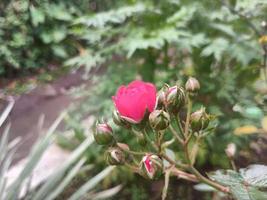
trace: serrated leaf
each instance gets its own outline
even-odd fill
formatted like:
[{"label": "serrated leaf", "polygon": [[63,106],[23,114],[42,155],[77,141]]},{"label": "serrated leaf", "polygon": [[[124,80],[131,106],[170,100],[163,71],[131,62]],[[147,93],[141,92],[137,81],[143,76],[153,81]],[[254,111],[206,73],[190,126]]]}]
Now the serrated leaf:
[{"label": "serrated leaf", "polygon": [[101,12],[91,16],[82,17],[78,19],[73,23],[76,24],[84,24],[88,26],[99,27],[97,28],[102,28],[108,23],[120,24],[126,20],[126,18],[133,16],[134,14],[142,12],[146,10],[146,8],[144,4],[139,3],[131,6],[125,6],[118,9],[105,12]]},{"label": "serrated leaf", "polygon": [[252,165],[247,168],[243,169],[241,169],[237,172],[232,170],[223,171],[225,170],[219,170],[210,174],[209,175],[210,178],[216,181],[225,186],[229,187],[231,192],[236,199],[239,200],[263,200],[267,198],[267,193],[260,190],[260,188],[265,187],[266,187],[267,179],[266,172],[267,174],[267,166],[261,165]]},{"label": "serrated leaf", "polygon": [[249,184],[254,186],[261,187],[267,187],[267,166],[263,165],[258,165],[254,164],[256,165],[251,165],[248,167],[244,169],[241,169],[240,172],[245,181]]},{"label": "serrated leaf", "polygon": [[39,24],[44,22],[45,20],[45,16],[44,12],[40,9],[35,8],[34,6],[30,6],[30,11],[32,23],[34,26],[38,26]]},{"label": "serrated leaf", "polygon": [[213,40],[211,44],[204,48],[202,52],[201,53],[202,56],[209,56],[213,55],[217,61],[221,60],[223,55],[227,50],[229,47],[229,41],[223,38],[219,38],[214,40]]}]

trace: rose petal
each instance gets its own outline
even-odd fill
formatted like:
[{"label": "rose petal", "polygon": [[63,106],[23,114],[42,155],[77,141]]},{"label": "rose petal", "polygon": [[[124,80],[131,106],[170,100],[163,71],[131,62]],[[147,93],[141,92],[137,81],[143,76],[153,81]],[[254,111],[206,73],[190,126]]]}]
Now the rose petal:
[{"label": "rose petal", "polygon": [[116,96],[113,96],[112,98],[115,106],[121,116],[134,121],[138,123],[142,120],[147,110],[151,112],[155,109],[156,101],[156,88],[153,84],[144,82],[139,80],[136,80],[132,82],[127,86],[121,85],[117,91]]}]

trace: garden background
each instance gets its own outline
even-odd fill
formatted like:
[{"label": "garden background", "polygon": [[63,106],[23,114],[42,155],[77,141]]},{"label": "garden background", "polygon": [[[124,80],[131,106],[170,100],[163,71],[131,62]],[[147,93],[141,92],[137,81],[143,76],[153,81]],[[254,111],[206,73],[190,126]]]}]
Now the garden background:
[{"label": "garden background", "polygon": [[[233,142],[237,149],[234,158],[237,168],[244,168],[251,164],[267,164],[267,120],[266,116],[267,102],[267,0],[226,0],[216,1],[204,0],[200,1],[188,0],[78,0],[74,1],[58,0],[1,0],[0,5],[0,75],[1,119],[3,123],[1,127],[0,159],[1,175],[7,174],[9,169],[19,163],[19,160],[28,156],[28,163],[13,184],[7,185],[5,176],[0,176],[0,199],[18,199],[22,191],[26,189],[22,196],[26,199],[127,199],[139,200],[146,199],[160,199],[164,180],[160,180],[152,182],[132,173],[125,167],[107,167],[104,158],[104,149],[93,142],[92,134],[95,121],[104,117],[110,119],[114,108],[111,98],[119,86],[138,79],[154,83],[158,89],[165,83],[172,85],[177,84],[184,84],[189,76],[195,76],[199,81],[201,86],[194,110],[204,105],[207,111],[216,117],[214,133],[209,135],[199,149],[196,165],[201,172],[209,172],[214,170],[231,168],[231,163],[225,152],[226,146]],[[44,182],[33,189],[27,186],[31,180],[32,172],[51,143],[72,155]],[[194,185],[176,178],[171,178],[167,199],[215,199],[230,199],[204,187],[192,187]],[[126,132],[120,129],[110,120],[111,124],[121,141],[131,146],[138,146],[137,141]],[[22,137],[19,141],[14,139],[18,136]],[[179,148],[175,154],[179,155]]]}]

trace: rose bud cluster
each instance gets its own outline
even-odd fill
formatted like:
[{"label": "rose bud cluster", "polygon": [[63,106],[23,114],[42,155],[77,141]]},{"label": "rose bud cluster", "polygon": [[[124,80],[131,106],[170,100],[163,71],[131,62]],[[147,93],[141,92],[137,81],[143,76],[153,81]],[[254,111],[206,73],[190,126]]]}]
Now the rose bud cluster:
[{"label": "rose bud cluster", "polygon": [[[191,102],[190,95],[200,89],[200,85],[196,78],[190,77],[185,85],[185,89],[179,85],[171,86],[165,85],[158,93],[154,84],[137,80],[132,82],[125,86],[123,85],[118,88],[116,95],[112,97],[115,109],[112,114],[113,122],[117,125],[133,133],[129,137],[133,136],[137,139],[138,147],[143,151],[133,150],[126,144],[117,142],[113,136],[113,129],[106,123],[97,124],[94,134],[96,143],[107,147],[105,154],[107,163],[111,165],[122,165],[124,164],[134,171],[149,179],[154,180],[162,176],[164,168],[162,158],[166,158],[166,144],[170,144],[176,141],[183,145],[189,144],[186,141],[190,139],[189,132],[198,132],[207,128],[209,124],[210,118],[203,108],[192,113],[188,112],[187,119],[177,117],[187,103],[187,111],[191,111]],[[175,135],[174,127],[177,127],[179,132]],[[174,136],[170,140],[166,141],[170,136]],[[156,137],[151,135],[156,132]],[[172,124],[172,120],[178,122]],[[179,135],[183,134],[181,138]],[[138,164],[138,159],[140,163]]]},{"label": "rose bud cluster", "polygon": [[196,132],[198,132],[198,131],[206,129],[208,127],[210,119],[209,115],[205,112],[205,108],[202,108],[198,110],[191,114],[190,119],[191,125],[191,129]]},{"label": "rose bud cluster", "polygon": [[163,162],[161,158],[160,159],[157,155],[151,154],[153,155],[148,155],[144,156],[140,164],[140,168],[141,174],[145,177],[149,179],[154,180],[158,179],[163,173]]}]

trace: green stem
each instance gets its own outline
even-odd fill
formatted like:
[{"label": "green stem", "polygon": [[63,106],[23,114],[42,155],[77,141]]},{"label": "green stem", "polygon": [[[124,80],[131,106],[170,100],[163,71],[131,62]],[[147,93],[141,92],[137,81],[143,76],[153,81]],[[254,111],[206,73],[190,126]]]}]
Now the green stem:
[{"label": "green stem", "polygon": [[184,142],[184,141],[179,135],[176,130],[175,130],[171,124],[170,123],[169,128],[170,130],[173,135],[179,143],[183,144]]},{"label": "green stem", "polygon": [[203,176],[194,166],[190,158],[190,156],[188,148],[188,144],[189,143],[185,144],[184,149],[186,159],[189,165],[189,168],[191,172],[192,173],[202,182],[215,188],[220,191],[225,192],[223,193],[228,193],[230,192],[228,187],[223,186],[218,183],[211,180]]},{"label": "green stem", "polygon": [[192,107],[192,103],[190,98],[188,94],[187,95],[188,102],[187,109],[187,114],[185,126],[185,130],[184,132],[185,138],[187,138],[189,133],[189,127],[190,123],[189,125],[190,120],[190,116]]},{"label": "green stem", "polygon": [[171,164],[179,168],[186,169],[188,169],[189,166],[187,164],[179,163],[176,162],[170,158],[164,153],[161,153],[161,155],[159,155]]},{"label": "green stem", "polygon": [[183,131],[184,133],[181,122],[179,115],[179,113],[175,118],[175,120],[177,124],[179,130],[182,135],[183,135]]}]

